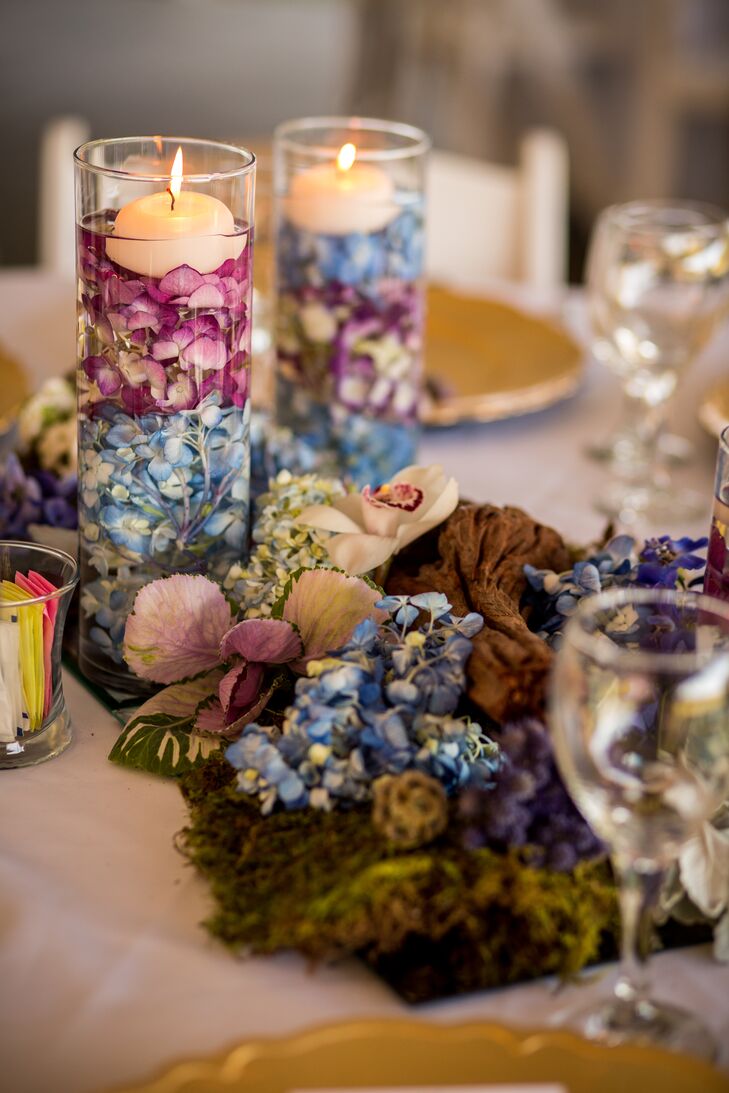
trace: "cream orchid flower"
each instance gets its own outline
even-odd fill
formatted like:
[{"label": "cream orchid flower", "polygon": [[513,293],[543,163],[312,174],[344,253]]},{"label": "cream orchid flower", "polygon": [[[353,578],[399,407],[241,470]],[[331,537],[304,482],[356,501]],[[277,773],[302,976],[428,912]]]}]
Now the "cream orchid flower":
[{"label": "cream orchid flower", "polygon": [[410,543],[444,521],[458,505],[458,486],[455,479],[446,477],[441,466],[436,464],[425,467],[409,466],[397,473],[390,482],[373,489],[368,485],[358,494],[350,494],[337,499],[330,505],[312,505],[304,509],[298,517],[298,523],[336,533],[325,544],[332,563],[354,576],[375,570]]}]

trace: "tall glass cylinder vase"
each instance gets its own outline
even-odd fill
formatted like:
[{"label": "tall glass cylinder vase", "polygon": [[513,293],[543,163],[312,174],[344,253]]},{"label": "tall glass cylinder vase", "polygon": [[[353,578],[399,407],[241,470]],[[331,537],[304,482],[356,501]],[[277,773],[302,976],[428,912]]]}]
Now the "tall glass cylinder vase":
[{"label": "tall glass cylinder vase", "polygon": [[705,593],[729,602],[729,424],[721,432],[717,458],[713,509],[704,588]]},{"label": "tall glass cylinder vase", "polygon": [[252,220],[255,160],[245,149],[202,140],[151,137],[93,141],[76,151],[78,310],[79,489],[81,588],[80,663],[85,675],[101,685],[127,691],[138,689],[121,655],[124,625],[137,591],[148,581],[176,572],[220,576],[246,552],[249,499],[248,407],[252,273]]},{"label": "tall glass cylinder vase", "polygon": [[419,129],[372,119],[312,118],[281,124],[274,134],[274,173],[277,311],[277,355],[276,414],[278,423],[292,429],[320,470],[346,476],[359,486],[377,485],[414,460],[421,375],[424,308],[424,181],[429,139]]}]

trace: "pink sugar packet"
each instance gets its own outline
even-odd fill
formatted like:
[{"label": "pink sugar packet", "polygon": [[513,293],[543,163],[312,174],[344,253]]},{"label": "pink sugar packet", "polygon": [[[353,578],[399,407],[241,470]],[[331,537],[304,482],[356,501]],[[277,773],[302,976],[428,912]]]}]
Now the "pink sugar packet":
[{"label": "pink sugar packet", "polygon": [[[43,646],[44,668],[44,718],[49,713],[52,697],[52,648],[58,605],[57,600],[51,600],[44,604],[43,615]],[[57,587],[39,573],[31,570],[26,576],[17,571],[15,575],[15,583],[22,589],[35,597],[47,595],[57,591]]]}]

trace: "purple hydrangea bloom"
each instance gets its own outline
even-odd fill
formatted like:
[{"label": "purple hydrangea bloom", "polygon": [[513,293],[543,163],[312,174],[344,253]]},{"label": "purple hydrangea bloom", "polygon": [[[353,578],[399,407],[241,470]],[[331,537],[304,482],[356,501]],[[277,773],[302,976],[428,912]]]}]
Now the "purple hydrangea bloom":
[{"label": "purple hydrangea bloom", "polygon": [[514,847],[527,847],[532,864],[567,872],[580,861],[604,854],[604,848],[573,804],[559,776],[546,727],[532,719],[505,724],[492,735],[499,746],[503,761],[501,766],[490,772],[488,780],[478,777],[483,772],[475,767],[471,786],[459,797],[459,813],[464,824],[464,839],[470,848],[487,847],[498,850]]},{"label": "purple hydrangea bloom", "polygon": [[48,471],[24,469],[16,453],[10,451],[0,465],[0,535],[11,538],[26,539],[30,537],[29,526],[33,524],[47,524],[58,528],[75,529],[78,525],[76,502],[77,481],[75,475],[60,477]]},{"label": "purple hydrangea bloom", "polygon": [[26,474],[15,452],[9,452],[0,468],[0,530],[3,536],[10,538],[26,538],[28,524],[40,522],[42,511],[42,493],[41,486],[35,478]]}]

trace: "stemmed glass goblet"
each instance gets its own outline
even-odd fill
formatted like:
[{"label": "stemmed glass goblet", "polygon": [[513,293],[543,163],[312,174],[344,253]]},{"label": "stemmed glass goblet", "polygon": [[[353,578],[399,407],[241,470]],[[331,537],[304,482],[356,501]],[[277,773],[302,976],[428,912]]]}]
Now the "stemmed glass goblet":
[{"label": "stemmed glass goblet", "polygon": [[705,596],[673,590],[621,588],[583,599],[566,627],[553,671],[550,718],[557,763],[569,793],[595,832],[608,846],[619,887],[622,922],[621,970],[611,999],[574,1016],[583,1034],[612,1043],[640,1039],[712,1058],[716,1051],[712,1036],[692,1014],[651,998],[646,966],[653,911],[666,871],[729,795],[729,605]]},{"label": "stemmed glass goblet", "polygon": [[624,398],[624,419],[617,435],[608,445],[614,479],[598,500],[599,509],[628,523],[643,515],[655,521],[688,519],[703,512],[703,498],[671,487],[670,477],[659,456],[667,406],[681,374],[704,347],[729,304],[729,221],[725,212],[697,202],[643,201],[612,206],[603,211],[596,222],[589,249],[586,278],[595,355],[620,377]]}]

